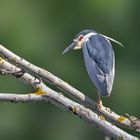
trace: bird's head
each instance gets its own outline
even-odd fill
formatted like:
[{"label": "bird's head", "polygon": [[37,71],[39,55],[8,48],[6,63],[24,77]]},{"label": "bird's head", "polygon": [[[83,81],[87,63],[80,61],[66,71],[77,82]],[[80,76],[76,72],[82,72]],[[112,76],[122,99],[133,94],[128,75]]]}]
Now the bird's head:
[{"label": "bird's head", "polygon": [[107,40],[109,41],[109,40],[114,42],[122,47],[124,47],[122,43],[114,39],[109,37],[102,34],[100,34],[93,30],[84,30],[82,31],[75,36],[72,43],[63,51],[63,55],[64,54],[71,50],[71,49],[75,49],[74,50],[83,48],[84,45],[83,45],[85,41],[87,41],[88,40],[90,36],[95,35],[99,35],[103,37]]},{"label": "bird's head", "polygon": [[97,33],[96,32],[92,30],[84,30],[82,31],[75,36],[72,43],[63,51],[63,55],[64,54],[71,50],[71,49],[78,50],[76,49],[81,49],[83,47],[83,43],[92,35]]}]

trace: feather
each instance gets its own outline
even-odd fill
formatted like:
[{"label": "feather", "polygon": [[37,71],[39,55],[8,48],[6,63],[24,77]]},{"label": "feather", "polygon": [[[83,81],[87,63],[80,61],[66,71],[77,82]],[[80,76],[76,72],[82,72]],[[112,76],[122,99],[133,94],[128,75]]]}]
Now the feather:
[{"label": "feather", "polygon": [[110,37],[106,36],[102,34],[100,34],[100,35],[113,42],[114,42],[124,48],[124,45],[120,42]]}]

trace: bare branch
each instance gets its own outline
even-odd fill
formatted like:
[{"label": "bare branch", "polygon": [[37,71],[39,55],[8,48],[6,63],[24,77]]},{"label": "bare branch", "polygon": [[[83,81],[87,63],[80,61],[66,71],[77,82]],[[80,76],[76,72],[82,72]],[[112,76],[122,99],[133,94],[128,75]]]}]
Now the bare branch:
[{"label": "bare branch", "polygon": [[104,107],[100,110],[97,109],[97,105],[95,101],[94,101],[90,98],[70,85],[54,75],[46,70],[38,67],[34,65],[22,58],[13,53],[1,45],[0,46],[0,52],[1,56],[3,56],[8,59],[8,60],[14,64],[15,64],[29,72],[37,76],[37,77],[41,77],[43,80],[48,82],[49,81],[55,85],[68,93],[72,96],[80,100],[85,106],[89,107],[99,113],[104,115],[105,116],[107,120],[111,120],[111,121],[116,123],[120,125],[121,126],[131,129],[135,130],[138,132],[140,132],[140,123],[139,119],[137,119],[134,121],[132,121],[129,117],[125,117],[121,115],[121,116],[117,114],[108,108],[103,106]]},{"label": "bare branch", "polygon": [[90,124],[97,127],[98,128],[104,132],[105,132],[105,134],[110,136],[111,137],[116,139],[131,140],[139,140],[139,139],[129,134],[118,128],[112,124],[103,119],[99,116],[90,110],[79,104],[70,100],[62,95],[63,94],[58,94],[58,93],[52,90],[49,89],[45,91],[49,94],[40,95],[30,94],[11,94],[1,93],[0,96],[0,100],[1,102],[6,101],[16,103],[30,103],[34,102],[34,103],[38,102],[42,102],[49,101],[55,105],[59,107],[61,107],[73,113]]},{"label": "bare branch", "polygon": [[90,110],[79,104],[70,100],[61,94],[58,93],[52,90],[45,88],[48,90],[44,91],[49,94],[38,95],[32,94],[14,94],[0,93],[0,102],[4,102],[21,103],[36,103],[40,102],[40,103],[48,101],[59,107],[60,107],[76,115],[80,118],[84,120],[90,124],[101,130],[107,135],[108,135],[112,138],[116,139],[131,140],[139,140],[139,139],[133,136],[118,128],[112,124],[103,119],[99,116]]},{"label": "bare branch", "polygon": [[4,102],[19,103],[39,103],[48,102],[48,99],[41,96],[37,95],[33,93],[25,94],[21,94],[7,93],[0,93],[0,102]]}]

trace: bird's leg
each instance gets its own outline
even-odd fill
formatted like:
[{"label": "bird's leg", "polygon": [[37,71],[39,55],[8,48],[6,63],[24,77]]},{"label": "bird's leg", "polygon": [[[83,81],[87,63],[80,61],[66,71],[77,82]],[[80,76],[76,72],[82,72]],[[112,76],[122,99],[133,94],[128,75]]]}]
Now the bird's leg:
[{"label": "bird's leg", "polygon": [[98,94],[97,107],[100,111],[101,110],[103,105],[101,99],[100,95]]}]

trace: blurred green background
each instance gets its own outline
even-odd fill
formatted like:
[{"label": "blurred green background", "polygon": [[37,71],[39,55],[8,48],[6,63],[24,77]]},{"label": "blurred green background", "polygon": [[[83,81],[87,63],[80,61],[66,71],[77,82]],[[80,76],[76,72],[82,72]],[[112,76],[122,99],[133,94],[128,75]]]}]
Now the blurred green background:
[{"label": "blurred green background", "polygon": [[[78,0],[71,0],[69,1],[63,0],[0,0],[0,43],[9,49],[22,57],[39,66],[45,68],[54,74],[60,77],[92,98],[96,100],[97,98],[97,90],[90,81],[86,71],[81,51],[74,51],[66,55],[61,54],[64,49],[70,44],[75,34],[84,29],[93,29],[101,33],[121,41],[125,47],[124,49],[113,43],[116,56],[116,76],[112,93],[109,98],[103,98],[104,105],[109,107],[120,114],[126,113],[140,117],[140,111],[139,107],[140,103],[140,96],[139,92],[140,82],[140,31],[139,27],[140,23],[140,1],[136,0],[88,0],[84,1]],[[97,129],[82,121],[77,117],[63,110],[61,110],[50,104],[20,104],[0,103],[0,140],[9,140],[13,139],[18,140],[32,140],[30,139],[39,140],[83,140],[104,139],[104,135]],[[29,86],[24,84],[13,77],[5,76],[0,76],[0,92],[21,93],[27,93],[33,91]]]}]

